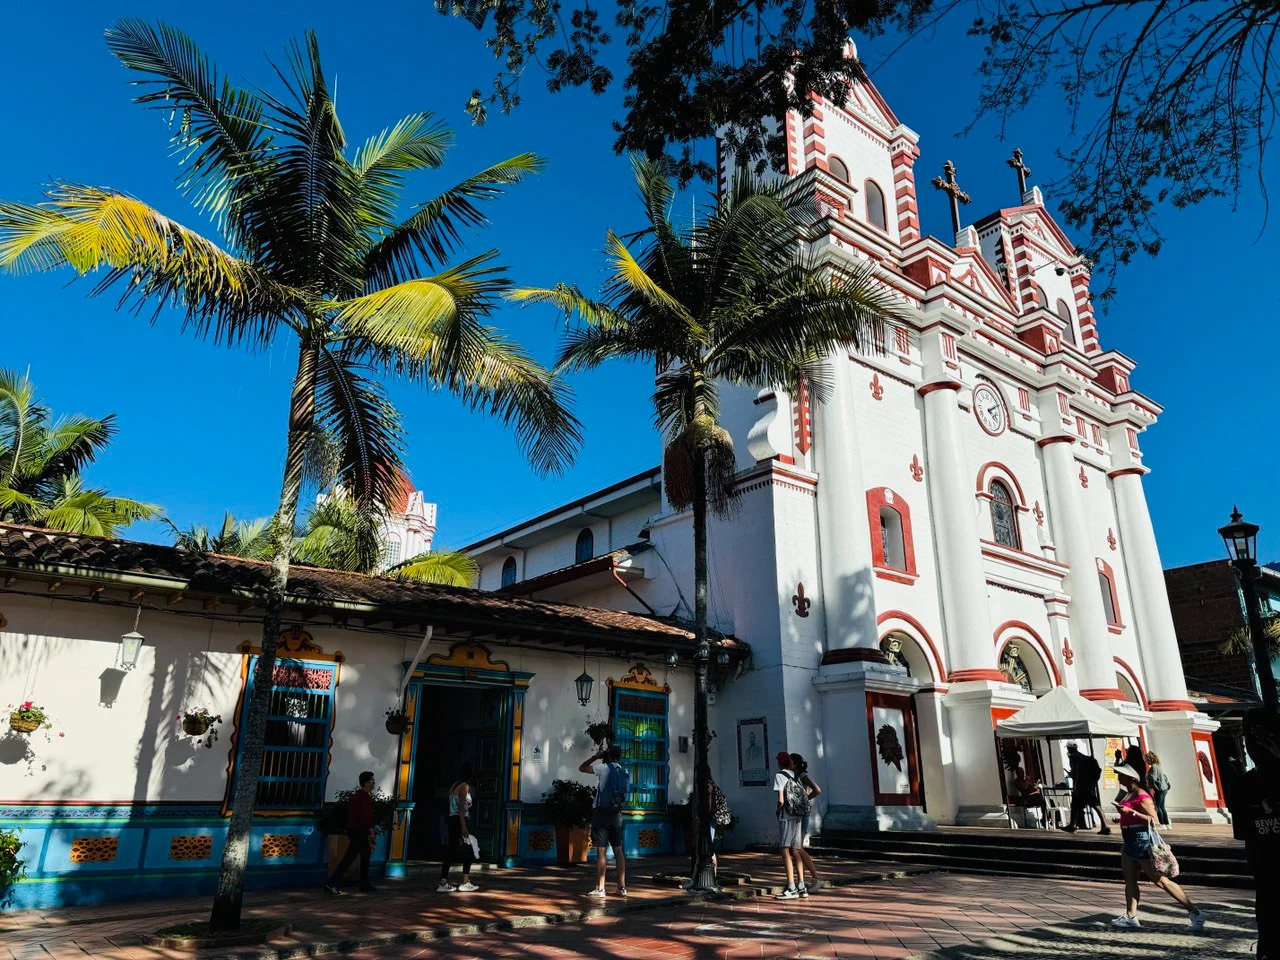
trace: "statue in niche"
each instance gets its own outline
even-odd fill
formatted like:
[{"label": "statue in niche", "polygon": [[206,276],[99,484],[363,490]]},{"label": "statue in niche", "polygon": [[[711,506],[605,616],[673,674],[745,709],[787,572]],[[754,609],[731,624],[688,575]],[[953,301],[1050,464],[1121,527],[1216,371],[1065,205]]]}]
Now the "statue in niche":
[{"label": "statue in niche", "polygon": [[999,669],[1006,682],[1018,686],[1026,692],[1032,693],[1032,686],[1025,665],[1020,655],[1020,649],[1018,643],[1010,643],[1006,647],[999,664]]},{"label": "statue in niche", "polygon": [[880,648],[886,657],[890,665],[899,666],[906,670],[908,676],[910,676],[910,668],[903,652],[903,637],[899,634],[891,633],[881,641]]}]

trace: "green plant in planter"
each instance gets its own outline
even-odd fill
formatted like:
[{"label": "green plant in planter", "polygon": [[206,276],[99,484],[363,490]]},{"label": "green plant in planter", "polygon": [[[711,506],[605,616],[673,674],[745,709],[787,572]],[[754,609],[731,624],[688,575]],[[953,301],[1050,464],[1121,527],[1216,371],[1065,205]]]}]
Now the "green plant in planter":
[{"label": "green plant in planter", "polygon": [[586,733],[593,743],[601,746],[606,740],[610,743],[615,742],[616,738],[614,730],[611,724],[607,722],[600,721],[589,724],[586,729]]},{"label": "green plant in planter", "polygon": [[17,856],[24,844],[15,833],[0,830],[0,904],[7,902],[8,892],[13,884],[24,875],[25,862]]},{"label": "green plant in planter", "polygon": [[542,799],[553,822],[570,827],[581,827],[590,823],[597,789],[575,780],[557,780],[553,781],[551,790],[545,793]]},{"label": "green plant in planter", "polygon": [[[337,793],[334,800],[324,803],[317,818],[317,825],[322,833],[336,835],[345,834],[349,802],[356,790],[345,790]],[[371,795],[375,817],[374,834],[380,834],[390,828],[397,803],[396,798],[376,790]]]}]

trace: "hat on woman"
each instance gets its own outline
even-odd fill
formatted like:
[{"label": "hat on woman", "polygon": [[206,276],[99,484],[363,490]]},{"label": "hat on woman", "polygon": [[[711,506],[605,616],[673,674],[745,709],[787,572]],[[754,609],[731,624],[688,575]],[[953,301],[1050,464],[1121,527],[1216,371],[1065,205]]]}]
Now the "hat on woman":
[{"label": "hat on woman", "polygon": [[1122,776],[1141,782],[1142,776],[1133,768],[1126,764],[1117,764],[1112,768],[1117,776]]}]

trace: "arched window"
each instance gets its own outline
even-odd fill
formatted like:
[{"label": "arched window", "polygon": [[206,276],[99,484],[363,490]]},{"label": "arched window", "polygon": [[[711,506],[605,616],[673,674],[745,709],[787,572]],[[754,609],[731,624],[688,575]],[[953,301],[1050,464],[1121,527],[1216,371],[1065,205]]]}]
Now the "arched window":
[{"label": "arched window", "polygon": [[867,218],[868,222],[882,230],[887,230],[887,223],[884,194],[878,185],[871,180],[867,180],[864,185],[864,190]]},{"label": "arched window", "polygon": [[1056,312],[1063,321],[1063,336],[1068,342],[1076,346],[1077,342],[1072,315],[1069,307],[1063,299],[1056,300]]},{"label": "arched window", "polygon": [[907,567],[902,517],[898,510],[888,506],[881,506],[879,512],[881,541],[884,563],[889,568],[905,571]]},{"label": "arched window", "polygon": [[1035,307],[1044,308],[1048,307],[1047,297],[1042,288],[1037,284],[1033,284],[1033,295]]},{"label": "arched window", "polygon": [[388,537],[384,547],[383,558],[384,566],[388,568],[392,567],[399,563],[401,559],[401,543],[398,536],[392,535]]},{"label": "arched window", "polygon": [[591,528],[585,528],[578,534],[575,546],[575,563],[583,563],[593,558],[595,554],[594,549],[594,537]]},{"label": "arched window", "polygon": [[508,555],[503,564],[501,576],[501,586],[505,587],[513,585],[516,581],[517,575],[517,565],[514,557]]},{"label": "arched window", "polygon": [[989,489],[991,499],[990,506],[994,539],[999,544],[1016,549],[1021,549],[1016,510],[1012,495],[1008,487],[1001,480],[992,480]]},{"label": "arched window", "polygon": [[838,157],[833,156],[828,159],[828,170],[831,175],[842,183],[849,183],[850,175],[847,165]]},{"label": "arched window", "polygon": [[1118,601],[1113,580],[1110,569],[1104,562],[1099,561],[1098,579],[1105,613],[1108,624],[1117,626],[1121,625],[1118,607]]}]

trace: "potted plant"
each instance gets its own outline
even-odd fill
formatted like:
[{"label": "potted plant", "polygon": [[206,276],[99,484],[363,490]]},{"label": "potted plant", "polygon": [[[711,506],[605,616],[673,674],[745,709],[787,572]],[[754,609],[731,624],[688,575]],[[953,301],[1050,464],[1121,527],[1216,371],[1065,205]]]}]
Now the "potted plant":
[{"label": "potted plant", "polygon": [[[346,832],[348,805],[355,790],[345,790],[337,793],[334,800],[323,804],[317,819],[318,829],[327,836],[328,869],[331,874],[345,854],[349,844]],[[390,828],[398,802],[396,798],[376,790],[370,795],[374,808],[375,824],[370,833],[370,845],[372,850],[380,835]],[[356,879],[359,871],[358,861],[348,868],[348,874],[342,879]]]},{"label": "potted plant", "polygon": [[562,864],[582,863],[586,861],[589,845],[588,825],[591,819],[596,789],[575,780],[554,780],[550,791],[544,794],[542,799],[556,828],[558,860]]},{"label": "potted plant", "polygon": [[24,875],[24,861],[18,857],[23,843],[14,832],[0,830],[0,905],[7,901],[7,893],[13,884]]},{"label": "potted plant", "polygon": [[586,733],[593,743],[602,748],[606,741],[613,743],[616,739],[612,725],[608,722],[598,721],[588,725],[586,729]]},{"label": "potted plant", "polygon": [[388,733],[397,736],[403,735],[411,727],[411,721],[408,715],[404,710],[397,707],[393,707],[385,712],[385,727]]},{"label": "potted plant", "polygon": [[176,717],[185,735],[197,738],[202,738],[205,746],[210,749],[218,738],[218,731],[216,725],[222,722],[222,717],[212,713],[204,707],[200,707],[184,711]]},{"label": "potted plant", "polygon": [[18,733],[29,734],[41,728],[51,728],[52,725],[44,709],[34,705],[33,701],[28,700],[11,710],[9,721],[10,729]]}]

